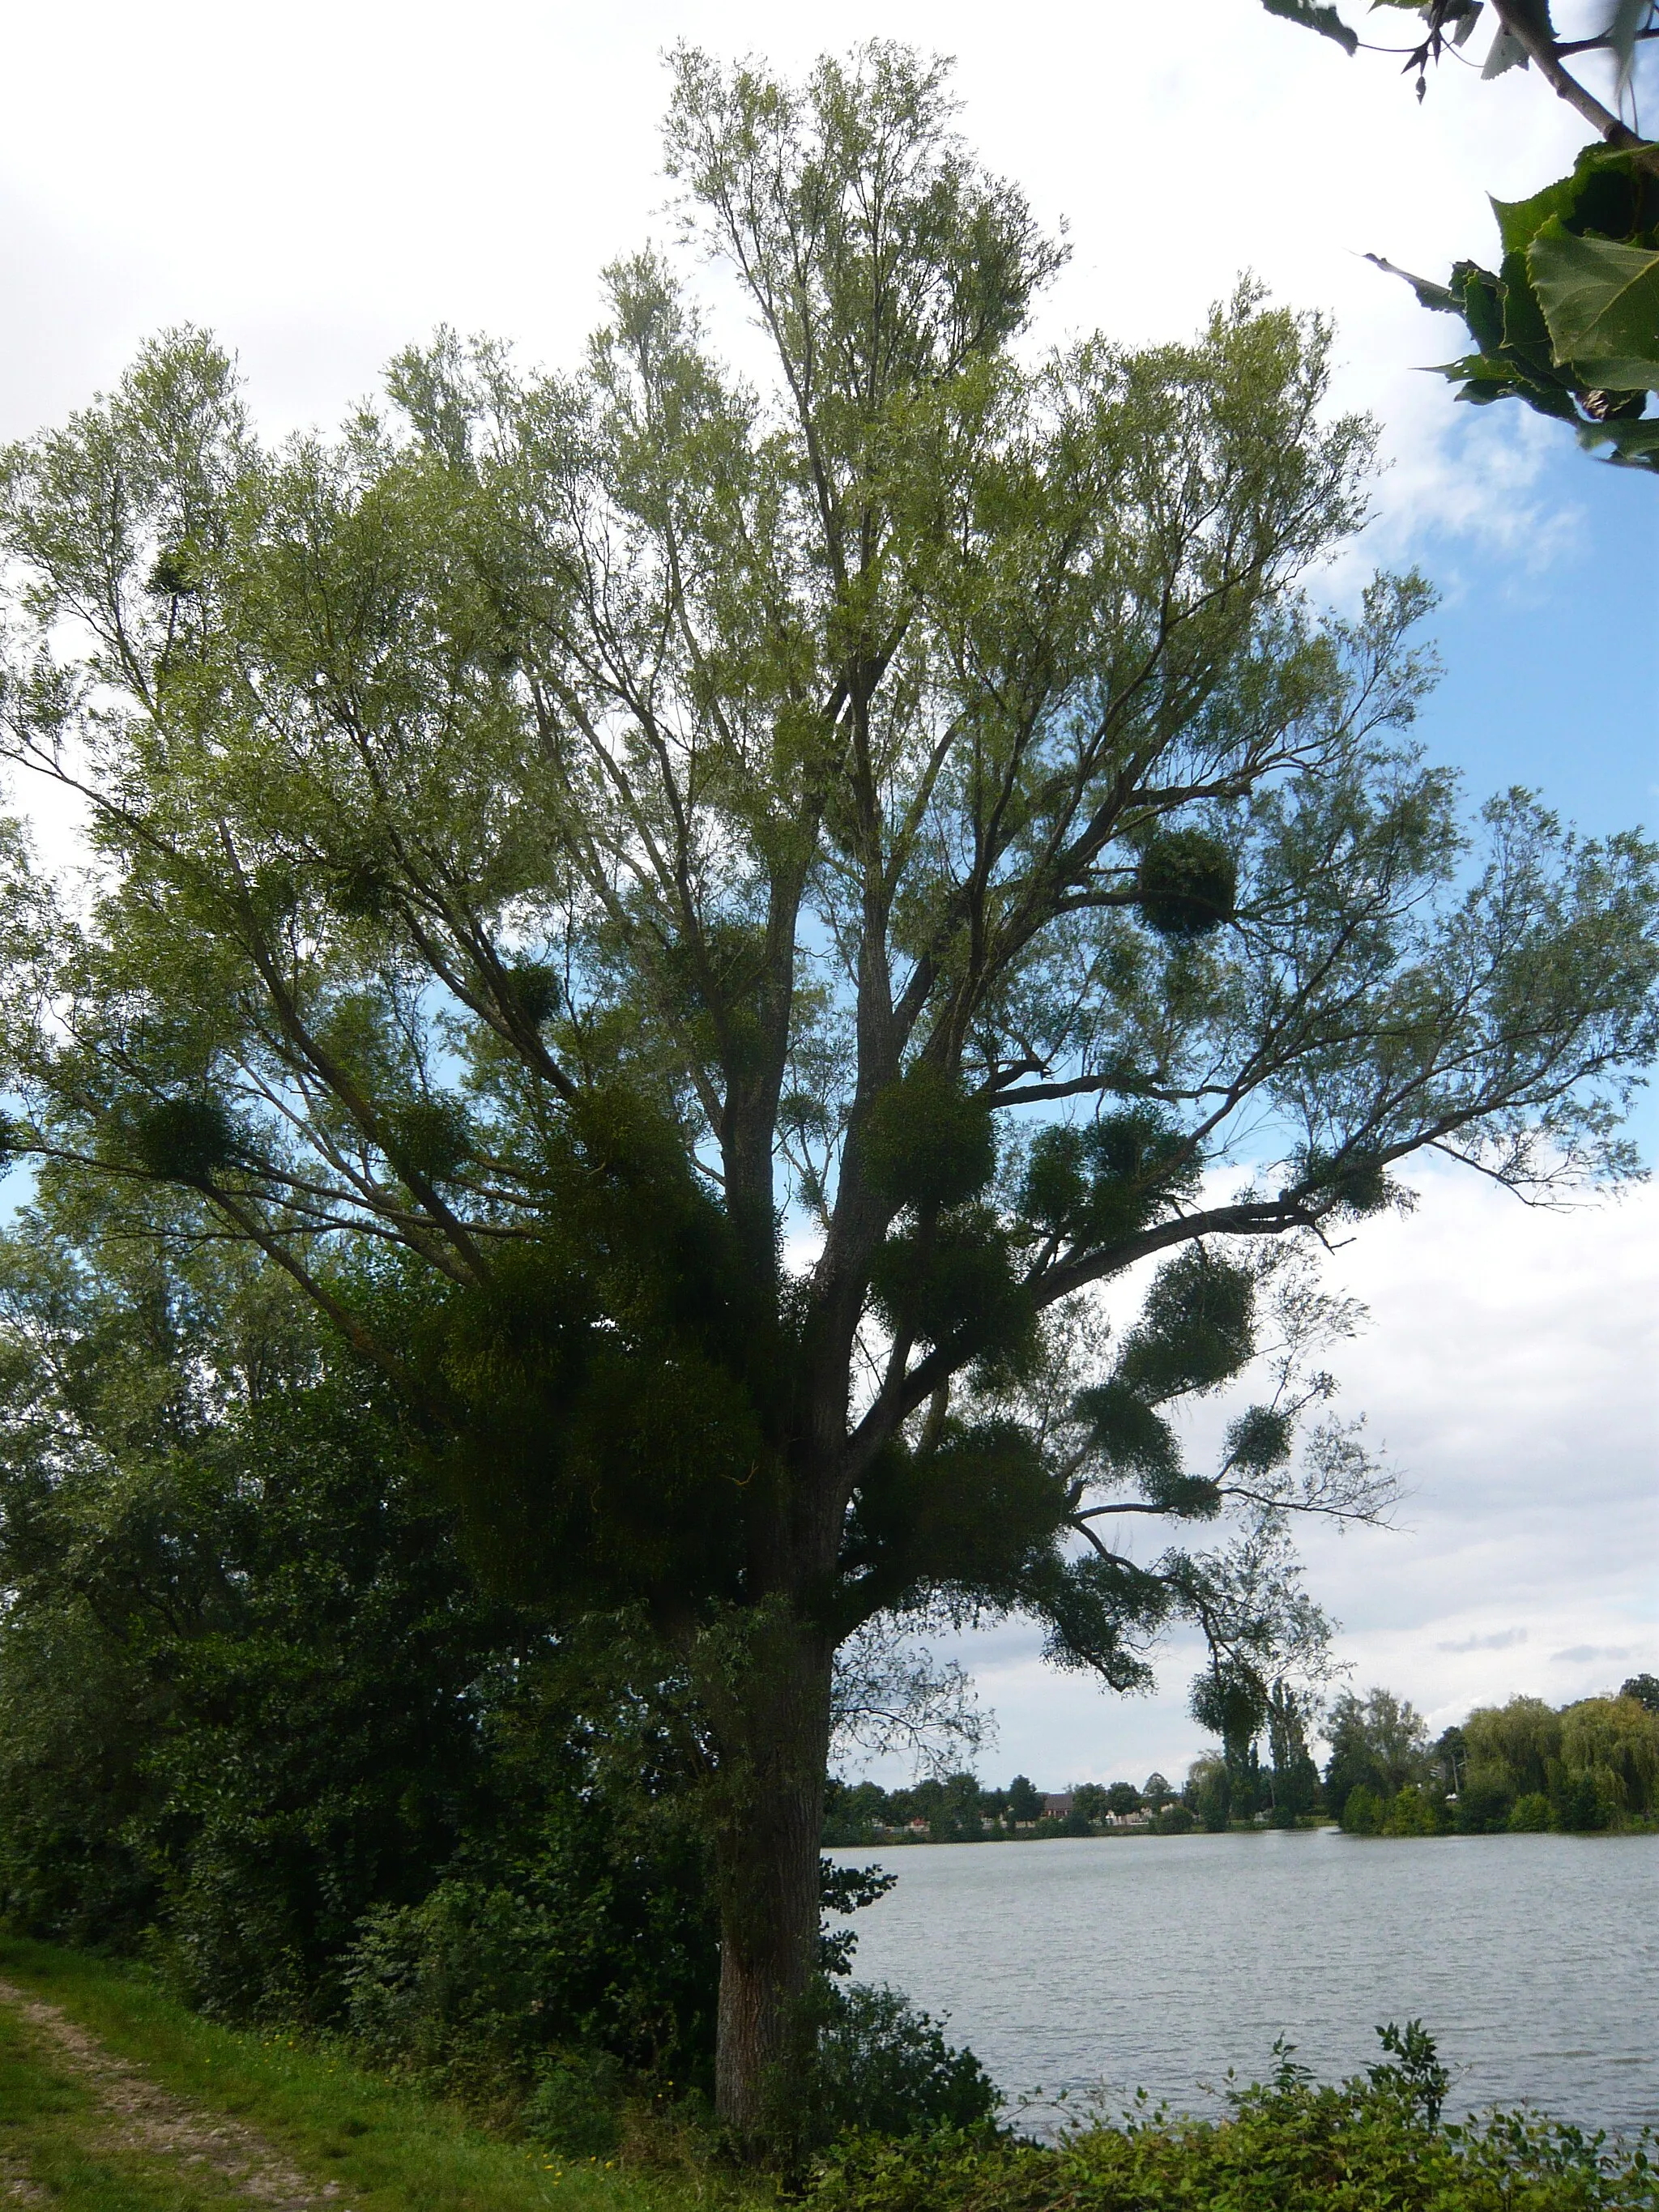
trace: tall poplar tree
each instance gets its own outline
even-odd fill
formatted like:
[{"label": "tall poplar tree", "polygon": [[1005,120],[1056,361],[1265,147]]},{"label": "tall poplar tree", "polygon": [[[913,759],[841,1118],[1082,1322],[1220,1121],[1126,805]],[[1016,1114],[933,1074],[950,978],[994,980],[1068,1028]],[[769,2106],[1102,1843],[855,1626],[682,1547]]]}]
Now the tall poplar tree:
[{"label": "tall poplar tree", "polygon": [[[384,410],[270,450],[254,435],[225,357],[188,331],[149,346],[115,393],[8,460],[3,532],[15,588],[3,711],[12,757],[81,795],[92,874],[52,885],[15,838],[4,853],[10,1142],[51,1177],[101,1176],[139,1231],[251,1239],[393,1379],[484,1555],[550,1611],[647,1621],[694,1683],[706,1729],[723,1928],[718,2097],[735,2128],[762,2134],[801,2059],[836,1651],[866,1626],[933,1608],[1042,1620],[1054,1658],[1133,1686],[1161,1624],[1198,1620],[1230,1680],[1318,1636],[1283,1548],[1289,1513],[1374,1514],[1385,1486],[1296,1358],[1322,1308],[1260,1258],[1388,1206],[1401,1162],[1434,1151],[1528,1193],[1626,1172],[1618,1111],[1654,1036],[1655,855],[1635,837],[1581,842],[1520,793],[1462,826],[1454,785],[1403,737],[1428,674],[1407,638],[1427,598],[1416,580],[1377,580],[1352,618],[1315,613],[1297,587],[1361,523],[1370,432],[1327,406],[1328,331],[1244,291],[1190,343],[1131,352],[1097,336],[1044,353],[1029,320],[1062,252],[956,137],[941,69],[881,45],[794,85],[680,53],[666,138],[690,252],[747,306],[744,374],[723,368],[670,260],[648,253],[611,270],[610,317],[575,373],[538,378],[447,337],[395,363]],[[1272,1311],[1277,1369],[1212,1465],[1187,1467],[1171,1410],[1249,1365]],[[1095,1285],[1149,1266],[1140,1316],[1102,1347],[1087,1311]]]}]

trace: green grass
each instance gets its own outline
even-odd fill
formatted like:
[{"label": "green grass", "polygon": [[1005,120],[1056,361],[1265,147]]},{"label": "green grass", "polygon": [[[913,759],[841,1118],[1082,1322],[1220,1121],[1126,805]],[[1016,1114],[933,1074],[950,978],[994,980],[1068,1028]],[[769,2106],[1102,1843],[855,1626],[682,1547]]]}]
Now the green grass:
[{"label": "green grass", "polygon": [[51,2045],[15,2015],[0,2007],[0,2172],[8,2185],[21,2179],[49,2202],[74,2212],[219,2212],[238,2201],[217,2176],[183,2170],[169,2161],[129,2152],[111,2140],[109,2126],[93,2094],[52,2055]]},{"label": "green grass", "polygon": [[[341,2212],[518,2212],[554,2205],[564,2212],[684,2212],[734,2191],[681,2172],[567,2160],[483,2132],[457,2110],[357,2069],[339,2056],[280,2034],[235,2032],[190,2014],[141,1973],[56,1947],[0,1936],[0,1976],[52,2003],[165,2088],[213,2113],[233,2115],[265,2137],[320,2189],[333,2181]],[[173,2160],[114,2148],[94,2096],[52,2046],[6,2006],[0,2008],[0,2152],[70,2212],[212,2212],[240,2198],[216,2175],[194,2176]]]}]

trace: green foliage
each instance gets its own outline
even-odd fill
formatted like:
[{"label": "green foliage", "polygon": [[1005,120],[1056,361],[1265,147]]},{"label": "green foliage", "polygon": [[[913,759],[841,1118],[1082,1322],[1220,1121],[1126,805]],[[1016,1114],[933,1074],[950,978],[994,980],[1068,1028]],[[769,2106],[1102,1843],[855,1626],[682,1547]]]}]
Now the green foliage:
[{"label": "green foliage", "polygon": [[36,1215],[0,1246],[0,1563],[13,1596],[0,1630],[0,1897],[15,1925],[129,1949],[144,1942],[182,1992],[215,2014],[360,2019],[377,2053],[483,2094],[525,2085],[538,2052],[567,2044],[695,2076],[711,2047],[716,1956],[706,1850],[686,1800],[686,1768],[660,1705],[639,1697],[661,1661],[616,1636],[572,1645],[479,1593],[383,1391],[259,1270],[199,1255],[173,1271],[117,1247],[97,1273]]},{"label": "green foliage", "polygon": [[1311,29],[1335,41],[1352,55],[1357,49],[1358,42],[1356,34],[1342,21],[1336,9],[1318,0],[1261,0],[1267,11]]},{"label": "green foliage", "polygon": [[1269,2082],[1230,2092],[1231,2112],[1221,2121],[1133,2116],[1117,2127],[1093,2124],[1071,2130],[1056,2146],[1040,2146],[984,2129],[942,2133],[913,2144],[854,2137],[824,2160],[809,2201],[821,2212],[1180,2212],[1193,2205],[1224,2205],[1242,2212],[1322,2212],[1331,2204],[1389,2205],[1404,2212],[1646,2212],[1659,2198],[1647,2143],[1617,2145],[1531,2113],[1497,2113],[1460,2125],[1437,2124],[1448,2077],[1432,2041],[1414,2021],[1406,2030],[1380,2029],[1389,2059],[1340,2086],[1319,2086],[1281,2045],[1279,2065]]},{"label": "green foliage", "polygon": [[1567,230],[1559,216],[1542,225],[1527,249],[1528,272],[1550,333],[1554,361],[1594,388],[1644,392],[1659,388],[1659,249],[1629,245]]},{"label": "green foliage", "polygon": [[1463,1723],[1471,1770],[1503,1781],[1516,1794],[1539,1794],[1547,1790],[1549,1775],[1560,1753],[1560,1722],[1559,1715],[1540,1698],[1517,1696],[1502,1708],[1476,1708]]},{"label": "green foliage", "polygon": [[1583,444],[1611,447],[1610,458],[1633,465],[1659,468],[1659,425],[1644,419],[1647,392],[1659,385],[1659,176],[1640,155],[1591,147],[1580,155],[1571,177],[1522,203],[1495,203],[1504,251],[1498,273],[1461,262],[1443,297],[1419,284],[1423,302],[1462,313],[1480,350],[1443,371],[1462,386],[1458,397],[1482,404],[1508,395],[1576,424]]},{"label": "green foliage", "polygon": [[544,2064],[520,2112],[519,2124],[529,2139],[573,2159],[603,2157],[617,2149],[620,2133],[618,2104],[623,2084],[619,2069],[602,2053],[598,2057],[562,2056]]},{"label": "green foliage", "polygon": [[878,1310],[897,1335],[936,1347],[960,1346],[964,1353],[983,1359],[1016,1359],[1035,1337],[1035,1314],[1020,1283],[1008,1232],[989,1206],[968,1206],[945,1218],[890,1235],[872,1264],[871,1289]]},{"label": "green foliage", "polygon": [[1517,1800],[1506,1776],[1470,1767],[1465,1771],[1454,1810],[1455,1826],[1460,1833],[1500,1832],[1511,1825],[1511,1815]]},{"label": "green foliage", "polygon": [[1372,1837],[1382,1832],[1388,1814],[1388,1802],[1375,1790],[1364,1784],[1351,1788],[1346,1795],[1340,1816],[1342,1826],[1351,1834]]},{"label": "green foliage", "polygon": [[229,1164],[237,1155],[236,1136],[230,1116],[221,1102],[211,1097],[183,1096],[155,1102],[133,1112],[129,1123],[131,1146],[139,1165],[156,1177],[192,1185],[204,1184],[215,1171]]},{"label": "green foliage", "polygon": [[1131,1235],[1194,1193],[1201,1176],[1201,1158],[1178,1124],[1159,1109],[1143,1106],[1103,1113],[1089,1126],[1058,1125],[1038,1132],[1030,1149],[1020,1204],[1021,1216],[1036,1228],[1086,1248]]},{"label": "green foliage", "polygon": [[437,1096],[414,1100],[397,1109],[391,1118],[386,1150],[403,1177],[438,1186],[453,1181],[468,1157],[470,1144],[465,1115],[455,1102]]},{"label": "green foliage", "polygon": [[1345,1691],[1334,1702],[1325,1729],[1333,1747],[1324,1784],[1328,1808],[1354,1832],[1395,1836],[1540,1831],[1551,1827],[1589,1832],[1650,1820],[1659,1805],[1659,1717],[1626,1685],[1618,1698],[1586,1699],[1556,1711],[1535,1698],[1518,1696],[1502,1707],[1478,1708],[1429,1752],[1422,1723],[1411,1708],[1379,1689],[1363,1700]]},{"label": "green foliage", "polygon": [[1423,1837],[1446,1833],[1451,1826],[1440,1795],[1421,1786],[1404,1786],[1387,1805],[1379,1832],[1389,1837]]},{"label": "green foliage", "polygon": [[1194,1820],[1209,1832],[1224,1832],[1228,1827],[1233,1814],[1232,1780],[1226,1761],[1208,1757],[1194,1762],[1188,1773],[1185,1806],[1189,1826]]},{"label": "green foliage", "polygon": [[1141,854],[1135,877],[1136,902],[1143,921],[1158,935],[1178,940],[1205,937],[1234,918],[1238,884],[1237,860],[1218,840],[1199,830],[1175,830],[1153,836]]},{"label": "green foliage", "polygon": [[855,1985],[822,1992],[825,2016],[818,2028],[811,2082],[811,2133],[823,2142],[854,2130],[864,2135],[901,2139],[976,2127],[990,2120],[1002,2100],[998,2090],[971,2051],[948,2045],[940,2024],[910,2006],[900,1993],[884,1986]]},{"label": "green foliage", "polygon": [[989,1180],[995,1163],[992,1115],[984,1102],[965,1097],[928,1062],[919,1062],[872,1100],[860,1139],[865,1176],[874,1194],[894,1209],[911,1206],[925,1211],[957,1206],[975,1195]]},{"label": "green foliage", "polygon": [[1366,1809],[1355,1816],[1372,1822],[1355,1832],[1376,1832],[1386,1814],[1381,1808],[1398,1799],[1401,1791],[1431,1781],[1426,1725],[1408,1702],[1400,1700],[1384,1688],[1374,1687],[1364,1698],[1345,1690],[1334,1698],[1324,1727],[1331,1749],[1323,1781],[1328,1810],[1346,1826],[1350,1826],[1346,1809],[1350,1792],[1363,1786],[1367,1793]]},{"label": "green foliage", "polygon": [[1027,1777],[1018,1773],[1010,1784],[1007,1796],[1009,1816],[1014,1822],[1023,1824],[1034,1822],[1040,1818],[1042,1808],[1042,1796]]},{"label": "green foliage", "polygon": [[1394,2093],[1418,2108],[1426,2129],[1436,2129],[1452,2078],[1438,2056],[1437,2045],[1419,2020],[1410,2020],[1403,2031],[1393,2021],[1376,2028],[1383,2049],[1396,2063],[1385,2062],[1365,2070],[1374,2090]]},{"label": "green foliage", "polygon": [[[342,1963],[346,2028],[372,2062],[471,2101],[538,2092],[566,2069],[620,2084],[619,2061],[661,2078],[696,2079],[705,2072],[712,2045],[713,1954],[708,1915],[686,1910],[692,1899],[682,1883],[704,1869],[698,1852],[677,1870],[660,1839],[647,1861],[616,1847],[615,1814],[586,1816],[559,1808],[534,1842],[527,1836],[494,1884],[463,1875],[442,1880],[416,1905],[380,1904],[369,1911]],[[460,1861],[505,1857],[484,1844]],[[542,2100],[548,2108],[565,2089],[556,2085]]]},{"label": "green foliage", "polygon": [[1544,1832],[1553,1826],[1553,1809],[1548,1796],[1540,1792],[1523,1794],[1515,1801],[1508,1817],[1507,1826],[1513,1832]]}]

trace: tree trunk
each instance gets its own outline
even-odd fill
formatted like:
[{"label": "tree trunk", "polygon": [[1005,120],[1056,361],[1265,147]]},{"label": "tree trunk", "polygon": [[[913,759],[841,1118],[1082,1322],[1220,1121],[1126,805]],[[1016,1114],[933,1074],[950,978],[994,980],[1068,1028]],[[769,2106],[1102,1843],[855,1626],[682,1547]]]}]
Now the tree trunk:
[{"label": "tree trunk", "polygon": [[722,1783],[717,1852],[722,1942],[716,2061],[716,2112],[739,2136],[758,2147],[787,2140],[794,2130],[812,2032],[807,2009],[819,1930],[819,1859],[830,1721],[831,1649],[824,1636],[780,1612],[769,1620],[749,1619],[739,1654],[727,1645],[721,1680],[706,1700],[714,1717]]}]

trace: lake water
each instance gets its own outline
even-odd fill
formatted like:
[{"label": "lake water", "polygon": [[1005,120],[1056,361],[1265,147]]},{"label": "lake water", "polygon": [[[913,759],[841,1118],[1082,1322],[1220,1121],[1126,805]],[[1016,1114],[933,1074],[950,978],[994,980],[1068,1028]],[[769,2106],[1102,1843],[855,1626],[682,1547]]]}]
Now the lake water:
[{"label": "lake water", "polygon": [[1560,2118],[1626,2130],[1659,2122],[1659,1837],[1522,1836],[1389,1841],[1324,1831],[836,1850],[841,1863],[881,1863],[900,1877],[893,1892],[855,1917],[858,1978],[897,1985],[976,2051],[1006,2094],[1107,2091],[1112,2110],[1137,2086],[1182,2109],[1203,2110],[1231,2066],[1246,2080],[1264,2076],[1281,2033],[1323,2079],[1353,2072],[1380,2057],[1372,2024],[1421,2016],[1454,2073],[1454,2109],[1530,2101]]}]

